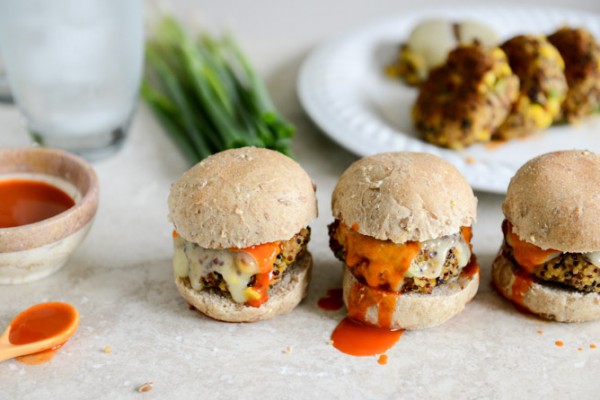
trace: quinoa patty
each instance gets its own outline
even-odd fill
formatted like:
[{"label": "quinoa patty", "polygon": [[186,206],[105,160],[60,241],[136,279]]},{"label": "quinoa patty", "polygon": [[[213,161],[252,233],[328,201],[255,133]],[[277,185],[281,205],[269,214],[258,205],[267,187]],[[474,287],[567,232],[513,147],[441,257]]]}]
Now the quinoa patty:
[{"label": "quinoa patty", "polygon": [[568,122],[575,122],[597,111],[600,106],[600,46],[591,33],[581,28],[573,28],[563,27],[548,37],[549,42],[557,48],[565,62],[565,73],[568,85],[567,97],[562,106],[562,112],[564,119]]},{"label": "quinoa patty", "polygon": [[415,126],[425,140],[440,146],[459,149],[476,142],[489,141],[493,133],[505,119],[518,95],[519,81],[517,76],[513,74],[504,52],[498,47],[488,49],[476,44],[465,46],[459,46],[450,53],[445,64],[432,70],[427,80],[421,85],[419,94],[412,113]]},{"label": "quinoa patty", "polygon": [[506,53],[511,69],[520,78],[520,93],[507,118],[493,135],[495,139],[506,140],[518,137],[524,137],[550,126],[560,113],[562,103],[566,96],[567,90],[567,84],[564,72],[564,63],[559,51],[542,36],[521,35],[513,38],[501,45],[502,50]]},{"label": "quinoa patty", "polygon": [[[427,294],[431,293],[434,287],[447,282],[458,276],[463,268],[459,264],[457,253],[458,249],[454,247],[449,250],[443,265],[441,273],[438,278],[413,277],[405,276],[400,293],[422,293]],[[329,236],[329,244],[332,251],[339,260],[346,263],[346,252],[343,245],[336,239],[337,234],[337,230],[340,224],[339,220],[336,220],[328,226]],[[425,248],[421,248],[419,252],[414,258],[413,263],[420,264],[425,264],[436,255],[429,252]],[[360,274],[361,264],[357,265],[348,265],[349,269],[356,278],[363,283],[365,283],[364,277]],[[379,289],[390,290],[390,287],[381,287]],[[368,260],[363,260],[362,263],[368,263]],[[458,233],[456,235],[460,236],[462,234]]]},{"label": "quinoa patty", "polygon": [[[270,288],[281,280],[285,272],[292,263],[306,251],[307,244],[310,239],[310,228],[306,227],[289,240],[281,244],[281,252],[274,262],[272,270],[272,279],[270,283]],[[227,285],[222,276],[217,272],[212,272],[206,276],[202,277],[202,284],[207,288],[217,288],[224,292],[228,292]],[[249,282],[249,287],[254,284],[256,278],[256,274]]]},{"label": "quinoa patty", "polygon": [[[577,253],[563,253],[558,256],[536,267],[533,273],[534,276],[544,281],[560,284],[584,292],[593,292],[600,293],[600,268],[588,261],[583,254]],[[513,250],[505,241],[503,249],[503,252],[513,260],[515,264],[518,265],[513,256]]]}]

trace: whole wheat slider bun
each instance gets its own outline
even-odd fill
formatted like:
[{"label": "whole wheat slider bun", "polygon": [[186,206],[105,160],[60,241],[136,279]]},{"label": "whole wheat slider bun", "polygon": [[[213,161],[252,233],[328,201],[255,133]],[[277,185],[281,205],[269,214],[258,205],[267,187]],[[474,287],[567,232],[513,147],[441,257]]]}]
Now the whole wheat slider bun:
[{"label": "whole wheat slider bun", "polygon": [[422,153],[396,152],[379,154],[361,159],[352,164],[342,175],[333,193],[332,202],[333,216],[348,226],[358,225],[358,232],[382,240],[390,240],[396,243],[403,243],[407,241],[423,241],[459,232],[461,226],[471,226],[475,220],[477,201],[470,186],[456,168],[441,158]]},{"label": "whole wheat slider bun", "polygon": [[504,214],[513,226],[513,230],[521,239],[544,249],[554,249],[564,252],[580,253],[600,250],[600,165],[600,156],[588,151],[577,150],[548,153],[530,160],[520,168],[511,180],[503,206]]},{"label": "whole wheat slider bun", "polygon": [[272,150],[250,147],[227,150],[208,157],[187,171],[172,185],[168,201],[170,212],[169,216],[178,234],[188,241],[193,242],[204,248],[242,248],[264,243],[289,239],[316,218],[317,210],[314,184],[300,165],[290,158]]},{"label": "whole wheat slider bun", "polygon": [[[586,293],[538,283],[534,281],[524,294],[519,304],[533,313],[548,319],[564,322],[582,322],[600,319],[600,293]],[[515,302],[513,291],[513,286],[517,278],[515,274],[515,267],[512,261],[506,258],[501,252],[495,260],[492,266],[492,279],[495,286],[502,295],[509,300]]]},{"label": "whole wheat slider bun", "polygon": [[267,319],[292,311],[306,295],[310,281],[312,265],[312,258],[310,252],[306,252],[295,262],[294,267],[286,271],[282,280],[269,291],[269,299],[259,307],[253,307],[234,302],[231,298],[213,290],[195,291],[191,286],[188,278],[175,277],[176,286],[181,296],[192,306],[205,315],[216,320],[228,322],[254,322]]},{"label": "whole wheat slider bun", "polygon": [[[449,282],[435,287],[431,294],[411,293],[397,295],[390,328],[391,330],[403,329],[414,330],[428,328],[441,324],[462,311],[467,303],[475,296],[479,285],[479,272],[471,276],[461,276],[455,281]],[[348,269],[344,267],[343,284],[343,299],[348,308],[348,299],[350,291],[354,285],[359,285],[361,290],[375,293],[381,290],[368,286],[358,281]],[[375,326],[379,326],[378,314],[380,305],[376,304],[368,308],[365,318],[367,323]]]}]

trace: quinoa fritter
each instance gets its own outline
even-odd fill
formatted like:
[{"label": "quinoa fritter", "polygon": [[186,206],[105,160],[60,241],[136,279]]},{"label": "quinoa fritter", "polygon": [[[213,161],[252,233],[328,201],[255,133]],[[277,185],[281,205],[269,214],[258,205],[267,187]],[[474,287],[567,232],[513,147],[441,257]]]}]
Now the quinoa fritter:
[{"label": "quinoa fritter", "polygon": [[[447,282],[458,276],[463,268],[459,266],[457,252],[457,248],[453,247],[449,250],[444,262],[440,276],[437,278],[430,278],[409,276],[405,276],[400,293],[417,293],[430,294],[436,286]],[[344,246],[340,244],[336,237],[340,221],[336,220],[328,226],[329,238],[329,245],[336,258],[345,263],[346,257]],[[437,254],[431,254],[426,248],[421,248],[419,252],[414,258],[413,263],[420,264],[426,264]],[[361,274],[362,264],[357,265],[348,265],[349,269],[356,278],[363,283],[365,283],[364,277]],[[381,287],[379,289],[390,290],[390,287]],[[462,240],[461,233],[456,234]],[[364,260],[360,263],[368,263],[368,260]]]},{"label": "quinoa fritter", "polygon": [[389,66],[387,70],[388,75],[398,77],[404,80],[407,85],[414,86],[418,86],[423,81],[426,74],[426,67],[424,61],[420,55],[409,47],[407,44],[401,44],[398,59],[396,63]]},{"label": "quinoa fritter", "polygon": [[[584,292],[593,292],[600,293],[600,268],[588,261],[583,254],[577,253],[563,253],[558,256],[536,267],[533,273],[534,276],[544,281],[551,282],[566,286]],[[518,265],[518,263],[514,260],[512,248],[505,241],[503,251],[508,256]]]},{"label": "quinoa fritter", "polygon": [[562,114],[565,120],[570,123],[578,121],[584,117],[598,111],[600,104],[600,46],[591,33],[581,28],[573,28],[563,27],[548,37],[549,42],[553,44],[558,50],[565,62],[565,71],[568,87],[567,97],[562,106]]},{"label": "quinoa fritter", "polygon": [[[281,252],[274,262],[272,272],[272,279],[270,283],[270,288],[281,280],[288,267],[299,257],[306,251],[307,244],[310,239],[310,227],[306,227],[289,240],[281,244]],[[227,284],[219,272],[213,272],[201,278],[201,283],[207,288],[217,288],[224,292],[228,292]],[[256,275],[249,281],[249,286],[254,286]]]},{"label": "quinoa fritter", "polygon": [[[408,293],[412,292],[419,293],[430,294],[435,287],[451,280],[459,275],[462,269],[458,263],[458,259],[456,255],[456,248],[451,248],[449,251],[443,266],[441,274],[438,278],[412,277],[405,277],[402,289],[402,293]],[[415,258],[415,263],[425,263],[433,257],[433,255],[424,253],[422,249],[421,251]]]},{"label": "quinoa fritter", "polygon": [[511,69],[520,79],[520,93],[507,118],[493,135],[494,139],[507,140],[514,138],[527,136],[550,126],[560,113],[562,103],[566,97],[567,89],[567,84],[564,72],[564,63],[559,51],[542,36],[520,35],[505,42],[501,47],[508,58]]},{"label": "quinoa fritter", "polygon": [[428,78],[420,88],[419,95],[413,109],[413,119],[417,129],[426,141],[440,146],[459,149],[476,142],[489,141],[493,133],[504,120],[508,114],[519,93],[519,81],[517,76],[513,74],[504,52],[499,47],[488,49],[476,44],[466,46],[459,46],[450,53],[445,64],[431,71]]},{"label": "quinoa fritter", "polygon": [[400,46],[396,60],[386,68],[386,72],[390,76],[402,79],[410,86],[417,86],[425,80],[430,70],[442,64],[450,51],[460,44],[467,45],[478,43],[486,47],[496,46],[498,42],[497,34],[486,24],[474,20],[452,21],[441,19],[426,19],[415,26],[411,32],[406,42]]}]

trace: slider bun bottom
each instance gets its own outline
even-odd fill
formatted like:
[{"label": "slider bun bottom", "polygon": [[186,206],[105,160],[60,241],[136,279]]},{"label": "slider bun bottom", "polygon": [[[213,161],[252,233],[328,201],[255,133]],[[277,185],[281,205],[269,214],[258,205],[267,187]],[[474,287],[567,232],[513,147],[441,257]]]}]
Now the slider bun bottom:
[{"label": "slider bun bottom", "polygon": [[[472,276],[463,276],[455,281],[443,284],[434,288],[431,294],[411,293],[397,295],[390,329],[394,330],[401,329],[413,330],[427,328],[441,324],[462,311],[467,303],[475,296],[479,285],[479,273]],[[348,308],[348,298],[350,291],[354,285],[359,285],[362,290],[379,293],[380,289],[375,289],[358,281],[350,271],[345,266],[343,280],[343,296],[344,302]],[[379,326],[378,314],[379,306],[374,304],[367,310],[364,323],[374,326]]]},{"label": "slider bun bottom", "polygon": [[199,292],[192,288],[188,278],[175,277],[175,284],[180,294],[187,302],[201,313],[213,319],[226,322],[253,322],[272,318],[278,315],[292,311],[306,295],[311,276],[312,264],[312,256],[307,250],[295,263],[294,267],[285,272],[283,279],[274,286],[269,293],[269,299],[259,307],[253,307],[234,302],[230,297],[224,295],[216,290],[203,290]]},{"label": "slider bun bottom", "polygon": [[527,310],[544,318],[564,322],[582,322],[600,319],[600,293],[586,293],[575,290],[558,287],[537,282],[531,284],[523,296],[522,305],[513,300],[513,286],[516,279],[514,262],[506,257],[500,251],[492,266],[492,281],[497,290],[510,301]]}]

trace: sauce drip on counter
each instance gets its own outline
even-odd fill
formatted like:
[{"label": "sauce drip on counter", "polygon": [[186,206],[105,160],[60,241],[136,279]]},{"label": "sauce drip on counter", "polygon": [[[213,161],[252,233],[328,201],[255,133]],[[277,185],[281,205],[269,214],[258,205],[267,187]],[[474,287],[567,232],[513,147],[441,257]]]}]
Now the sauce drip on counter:
[{"label": "sauce drip on counter", "polygon": [[20,226],[29,224],[53,217],[72,207],[75,204],[72,198],[61,190],[47,183],[33,180],[4,180],[0,182],[0,210],[0,228],[6,228]]},{"label": "sauce drip on counter", "polygon": [[50,349],[46,350],[36,353],[15,358],[18,361],[24,364],[31,365],[35,365],[44,363],[50,361],[54,357],[57,352],[65,343],[53,347]]},{"label": "sauce drip on counter", "polygon": [[384,353],[392,347],[401,337],[403,330],[392,331],[385,329],[367,326],[354,321],[347,317],[340,322],[334,331],[331,337],[335,348],[344,353],[355,356],[371,356]]},{"label": "sauce drip on counter", "polygon": [[388,361],[388,356],[384,354],[379,356],[377,363],[381,365],[386,365]]},{"label": "sauce drip on counter", "polygon": [[343,307],[343,288],[334,288],[328,290],[327,295],[318,300],[318,306],[322,309],[328,311],[337,311]]}]

